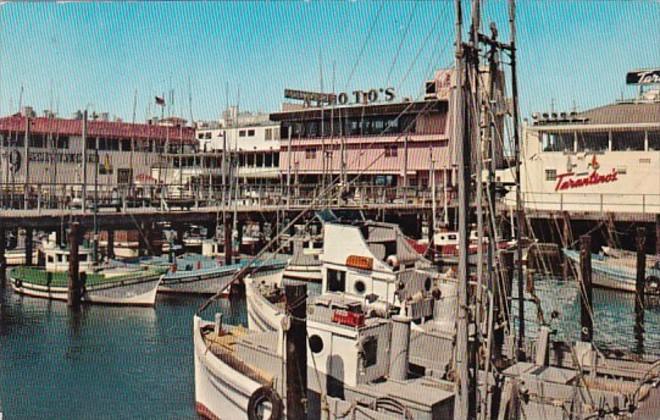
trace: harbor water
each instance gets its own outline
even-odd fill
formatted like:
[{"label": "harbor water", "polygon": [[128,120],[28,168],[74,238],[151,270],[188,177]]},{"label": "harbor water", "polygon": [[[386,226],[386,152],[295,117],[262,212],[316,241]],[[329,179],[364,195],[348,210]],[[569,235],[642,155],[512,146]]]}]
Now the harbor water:
[{"label": "harbor water", "polygon": [[[4,419],[129,418],[190,419],[197,418],[194,408],[194,382],[192,328],[192,317],[204,298],[158,296],[155,308],[86,305],[75,313],[62,302],[18,296],[7,284],[1,291],[0,306],[0,410]],[[217,303],[225,315],[225,323],[240,323],[246,320],[245,302],[222,300]]]},{"label": "harbor water", "polygon": [[[194,382],[192,332],[192,317],[204,298],[159,295],[155,308],[140,308],[101,306],[84,306],[78,311],[69,310],[65,303],[18,296],[6,285],[0,292],[0,411],[5,419],[46,418],[116,419],[121,418],[197,418],[194,409]],[[632,296],[594,288],[595,342],[600,349],[620,349],[634,352],[637,344],[633,338],[634,313]],[[543,310],[546,319],[550,319],[550,311],[557,310],[560,314],[551,324],[558,332],[553,338],[571,340],[579,335],[579,303],[574,283],[548,280],[536,282],[536,294],[544,301]],[[660,358],[660,310],[650,306],[646,312],[646,333],[644,339],[644,351],[649,355]],[[204,314],[211,320],[215,311],[223,311],[225,323],[246,323],[245,300],[219,300]],[[528,334],[534,334],[533,322],[537,319],[536,308],[527,303]]]}]

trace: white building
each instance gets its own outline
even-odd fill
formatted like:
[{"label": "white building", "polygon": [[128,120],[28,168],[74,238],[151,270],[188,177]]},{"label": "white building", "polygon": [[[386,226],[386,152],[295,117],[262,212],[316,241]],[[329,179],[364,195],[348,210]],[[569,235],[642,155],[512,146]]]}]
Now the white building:
[{"label": "white building", "polygon": [[226,113],[218,128],[211,128],[199,127],[196,133],[201,152],[220,153],[225,149],[232,153],[237,160],[238,170],[238,176],[248,183],[254,182],[279,181],[280,125],[268,120],[268,114],[253,114],[247,113],[239,114],[237,118],[234,112],[232,117]]},{"label": "white building", "polygon": [[[660,214],[660,91],[651,88],[637,99],[617,102],[583,112],[535,115],[532,123],[525,126],[523,135],[521,179],[524,208],[533,210],[551,211]],[[507,205],[514,206],[515,195],[511,192],[506,198]]]}]

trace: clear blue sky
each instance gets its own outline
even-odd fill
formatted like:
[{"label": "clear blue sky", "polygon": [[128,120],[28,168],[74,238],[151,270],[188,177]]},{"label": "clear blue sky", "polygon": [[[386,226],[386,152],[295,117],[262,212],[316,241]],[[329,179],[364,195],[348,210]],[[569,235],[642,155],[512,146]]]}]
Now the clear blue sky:
[{"label": "clear blue sky", "polygon": [[[230,83],[230,103],[236,103],[240,88],[240,109],[270,111],[279,109],[285,87],[320,90],[320,53],[326,92],[332,83],[332,61],[336,62],[336,91],[395,86],[398,96],[417,96],[424,81],[435,68],[446,67],[453,62],[454,1],[394,2],[341,1],[307,2],[215,2],[152,3],[144,2],[3,4],[0,8],[0,115],[17,110],[21,84],[24,88],[23,104],[33,105],[39,112],[52,104],[65,117],[86,106],[131,120],[134,91],[138,89],[137,120],[144,120],[154,95],[175,89],[174,113],[189,118],[188,78],[191,82],[194,119],[217,119],[226,102],[225,83]],[[553,97],[556,109],[570,109],[574,99],[579,109],[605,104],[624,94],[631,96],[635,90],[624,85],[625,73],[632,68],[660,66],[660,1],[532,1],[518,3],[519,84],[523,115],[549,108]],[[508,39],[505,1],[487,1],[484,22],[497,21],[503,39]],[[374,31],[349,81],[349,77],[374,21]]]}]

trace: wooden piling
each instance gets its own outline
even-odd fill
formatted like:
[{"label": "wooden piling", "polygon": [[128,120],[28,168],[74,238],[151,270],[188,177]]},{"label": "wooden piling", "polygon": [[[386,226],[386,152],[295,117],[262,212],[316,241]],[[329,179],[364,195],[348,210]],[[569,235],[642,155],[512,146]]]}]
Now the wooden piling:
[{"label": "wooden piling", "polygon": [[635,310],[635,327],[634,329],[635,335],[638,340],[642,338],[644,322],[645,292],[645,278],[646,256],[645,247],[646,231],[644,227],[638,227],[636,233],[637,266],[636,267],[636,287]]},{"label": "wooden piling", "polygon": [[70,251],[69,258],[67,306],[74,307],[80,305],[81,295],[79,276],[79,240],[80,242],[79,226],[80,226],[78,222],[71,222],[68,239],[69,251]]},{"label": "wooden piling", "polygon": [[514,251],[502,250],[499,254],[500,267],[499,274],[499,278],[493,283],[494,307],[494,317],[498,321],[493,333],[493,357],[497,366],[501,367],[500,363],[502,358],[502,347],[504,343],[504,327],[511,329],[509,313],[506,308],[510,308],[510,300],[512,287],[514,268]]},{"label": "wooden piling", "polygon": [[593,307],[592,303],[593,299],[592,294],[592,277],[591,254],[591,237],[588,235],[582,235],[580,238],[580,280],[579,291],[581,314],[581,340],[587,342],[591,342],[593,338],[593,322],[591,314]]},{"label": "wooden piling", "polygon": [[33,264],[32,256],[33,256],[33,228],[25,228],[25,266],[32,266]]},{"label": "wooden piling", "polygon": [[114,229],[108,229],[107,232],[107,243],[106,254],[109,259],[113,259],[115,258],[114,245],[114,241],[115,233]]},{"label": "wooden piling", "polygon": [[2,221],[0,219],[0,286],[4,285],[6,278],[6,257],[5,253],[6,239],[6,231]]},{"label": "wooden piling", "polygon": [[307,289],[305,284],[298,284],[294,285],[285,285],[286,308],[289,324],[286,330],[286,380],[287,384],[286,391],[287,417],[293,419],[302,419],[307,418],[307,358],[306,319]]},{"label": "wooden piling", "polygon": [[232,220],[232,216],[226,213],[224,221],[224,247],[225,265],[231,265],[233,262],[233,258],[232,231],[233,225]]},{"label": "wooden piling", "polygon": [[655,227],[656,237],[656,255],[660,257],[660,214],[657,214],[656,217]]}]

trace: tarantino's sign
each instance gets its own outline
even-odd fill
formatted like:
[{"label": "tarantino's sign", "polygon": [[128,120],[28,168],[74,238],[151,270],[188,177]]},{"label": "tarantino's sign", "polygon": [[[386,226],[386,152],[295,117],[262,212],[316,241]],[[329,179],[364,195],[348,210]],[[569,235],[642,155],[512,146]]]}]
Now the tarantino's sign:
[{"label": "tarantino's sign", "polygon": [[614,182],[618,181],[617,175],[618,175],[616,168],[613,168],[609,174],[603,175],[599,174],[595,169],[591,174],[583,175],[575,174],[571,172],[557,175],[557,181],[555,187],[555,191],[558,191],[571,189],[588,186]]},{"label": "tarantino's sign", "polygon": [[660,84],[660,68],[655,69],[634,71],[627,73],[626,78],[626,83],[629,84],[643,85],[646,84]]},{"label": "tarantino's sign", "polygon": [[372,89],[364,91],[362,90],[356,90],[350,93],[342,92],[337,94],[333,93],[324,93],[287,89],[284,90],[284,97],[289,99],[302,100],[305,107],[311,106],[312,102],[316,102],[320,106],[321,104],[340,105],[365,103],[363,104],[374,103],[380,101],[390,102],[394,100],[395,96],[395,91],[393,87],[388,88]]},{"label": "tarantino's sign", "polygon": [[[50,152],[29,152],[29,161],[37,163],[68,163],[79,164],[83,161],[82,157],[82,153],[60,153],[54,154]],[[93,153],[88,156],[88,163],[96,163],[96,157]]]}]

